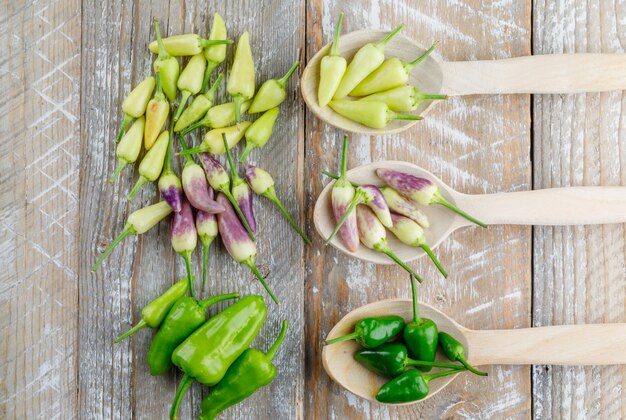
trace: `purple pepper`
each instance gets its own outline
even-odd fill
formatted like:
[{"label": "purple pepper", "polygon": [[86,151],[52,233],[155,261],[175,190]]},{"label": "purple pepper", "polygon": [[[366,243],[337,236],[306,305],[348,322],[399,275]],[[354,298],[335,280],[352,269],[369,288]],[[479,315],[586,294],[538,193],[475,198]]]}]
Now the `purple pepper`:
[{"label": "purple pepper", "polygon": [[222,133],[223,140],[228,161],[231,173],[232,181],[231,193],[235,201],[238,205],[253,234],[256,234],[257,223],[254,215],[253,204],[253,195],[248,185],[238,174],[234,166],[233,159],[227,144],[226,134]]},{"label": "purple pepper", "polygon": [[184,258],[187,272],[187,276],[189,287],[190,296],[194,298],[193,279],[191,264],[191,255],[195,249],[197,244],[197,233],[192,209],[188,201],[183,199],[181,212],[175,213],[171,227],[171,233],[170,237],[172,246],[175,251]]},{"label": "purple pepper", "polygon": [[170,127],[168,146],[165,157],[163,170],[158,181],[158,188],[162,197],[170,206],[175,213],[181,212],[183,197],[183,193],[180,180],[171,167],[171,152],[173,140],[173,134]]},{"label": "purple pepper", "polygon": [[[195,219],[197,232],[203,246],[202,273],[202,287],[205,288],[207,277],[207,269],[209,252],[209,248],[211,244],[218,235],[218,228],[216,215],[201,210],[197,210]],[[210,187],[209,190],[213,198],[213,191]]]},{"label": "purple pepper", "polygon": [[476,219],[463,211],[447,200],[441,193],[438,187],[430,180],[402,172],[383,168],[376,169],[376,172],[378,177],[391,187],[408,198],[422,205],[438,204],[446,207],[472,222],[482,227],[487,228],[486,224]]},{"label": "purple pepper", "polygon": [[218,193],[217,197],[217,201],[225,207],[225,211],[217,215],[218,225],[219,232],[223,243],[227,251],[232,258],[239,263],[248,266],[253,273],[261,283],[274,302],[278,304],[277,299],[267,285],[254,263],[257,251],[255,242],[250,238],[229,200],[224,193]]},{"label": "purple pepper", "polygon": [[407,199],[391,187],[382,187],[380,189],[389,208],[393,212],[411,219],[423,227],[426,228],[430,227],[429,221],[426,215],[411,201]]}]

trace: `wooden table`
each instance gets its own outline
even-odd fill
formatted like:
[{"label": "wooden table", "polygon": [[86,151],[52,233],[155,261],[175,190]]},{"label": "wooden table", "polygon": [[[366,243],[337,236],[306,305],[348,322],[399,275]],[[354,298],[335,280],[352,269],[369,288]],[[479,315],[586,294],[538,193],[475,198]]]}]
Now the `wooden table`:
[{"label": "wooden table", "polygon": [[[128,239],[95,275],[89,269],[95,258],[121,229],[129,212],[158,199],[154,186],[147,187],[130,203],[124,198],[138,175],[127,170],[115,186],[105,182],[115,166],[113,138],[120,122],[120,102],[127,92],[151,70],[151,56],[146,53],[153,18],[161,18],[163,33],[207,32],[214,10],[223,14],[233,37],[250,30],[260,81],[283,74],[297,57],[304,62],[329,40],[339,11],[345,11],[344,32],[367,27],[388,29],[404,21],[405,33],[424,44],[440,40],[439,56],[446,60],[493,59],[543,53],[625,52],[626,3],[618,0],[530,1],[313,1],[246,0],[205,2],[56,0],[37,2],[4,0],[0,9],[0,60],[2,176],[1,245],[3,267],[0,285],[0,418],[164,418],[176,386],[177,376],[150,377],[146,364],[146,350],[153,332],[144,331],[116,346],[112,339],[140,318],[140,309],[185,272],[181,259],[173,253],[168,240],[169,221],[139,238]],[[278,192],[315,241],[307,248],[266,200],[255,204],[260,224],[258,263],[271,272],[270,282],[282,302],[271,314],[255,345],[264,349],[276,334],[283,317],[292,322],[287,339],[276,360],[280,372],[275,382],[225,414],[225,418],[349,418],[466,417],[477,418],[626,417],[626,367],[490,366],[488,380],[462,374],[448,389],[424,403],[396,410],[360,400],[331,382],[319,363],[323,338],[337,320],[354,307],[383,298],[409,296],[406,277],[399,268],[359,263],[326,246],[312,228],[312,208],[326,180],[318,171],[337,168],[341,133],[313,118],[301,101],[297,76],[288,84],[289,94],[270,145],[251,156],[275,174]],[[455,98],[438,105],[427,119],[408,132],[378,138],[351,136],[350,167],[380,159],[412,160],[441,177],[458,191],[480,193],[578,185],[626,185],[626,98],[621,91],[600,94],[483,96]],[[436,250],[452,275],[445,282],[425,259],[411,265],[427,278],[420,297],[471,328],[487,329],[577,323],[626,321],[625,225],[587,227],[540,227],[492,226],[487,232],[472,227],[456,233]],[[260,286],[218,246],[211,249],[210,292],[260,292]],[[182,405],[181,418],[197,417],[204,389],[194,386]]]}]

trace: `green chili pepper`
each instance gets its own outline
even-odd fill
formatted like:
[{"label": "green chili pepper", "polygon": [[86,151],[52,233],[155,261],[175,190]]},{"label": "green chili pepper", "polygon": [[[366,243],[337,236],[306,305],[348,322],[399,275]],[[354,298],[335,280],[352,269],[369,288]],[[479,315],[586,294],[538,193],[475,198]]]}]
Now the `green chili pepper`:
[{"label": "green chili pepper", "polygon": [[[424,318],[420,318],[417,294],[417,288],[416,281],[413,276],[410,276],[412,291],[413,313],[413,320],[405,325],[403,332],[403,339],[412,357],[418,360],[432,362],[435,360],[438,341],[438,329],[436,324],[430,319]],[[417,366],[418,369],[426,372],[431,369],[427,366],[422,367]]]},{"label": "green chili pepper", "polygon": [[142,143],[145,124],[145,119],[142,115],[134,123],[118,144],[116,148],[116,154],[118,162],[115,170],[110,179],[110,183],[114,183],[125,166],[136,161],[140,152]]},{"label": "green chili pepper", "polygon": [[[171,55],[176,56],[191,56],[199,54],[203,51],[204,48],[215,45],[232,44],[233,41],[229,39],[211,40],[204,39],[195,34],[183,34],[164,38],[163,43],[167,52]],[[149,45],[149,50],[154,53],[158,53],[158,46],[157,41],[152,41]]]},{"label": "green chili pepper", "polygon": [[163,131],[159,136],[156,141],[153,148],[146,153],[141,162],[138,170],[140,177],[128,195],[128,200],[132,199],[142,186],[147,182],[152,182],[157,180],[162,171],[170,140],[170,137],[168,131]]},{"label": "green chili pepper", "polygon": [[288,326],[288,321],[284,319],[279,335],[266,354],[254,349],[247,349],[229,368],[224,377],[219,383],[202,402],[202,413],[199,420],[211,420],[216,418],[219,413],[245,399],[264,386],[272,382],[276,375],[276,368],[271,362],[283,342]]},{"label": "green chili pepper", "polygon": [[194,123],[202,118],[212,106],[216,92],[223,79],[223,75],[220,74],[209,90],[195,97],[189,107],[186,108],[174,125],[174,131],[178,132],[186,128],[191,124]]},{"label": "green chili pepper", "polygon": [[130,235],[143,234],[171,213],[172,209],[166,201],[161,201],[157,203],[137,210],[130,214],[122,231],[110,244],[92,267],[94,273],[104,260],[121,241],[126,237]]},{"label": "green chili pepper", "polygon": [[187,279],[182,279],[174,284],[161,295],[145,306],[143,308],[141,312],[141,320],[134,326],[126,332],[116,338],[115,343],[118,343],[128,337],[140,330],[146,327],[155,328],[159,327],[176,301],[187,293],[188,287]]},{"label": "green chili pepper", "polygon": [[333,40],[332,46],[328,55],[322,58],[320,65],[320,80],[318,88],[318,102],[320,107],[325,107],[332,100],[346,70],[347,64],[346,60],[339,52],[339,40],[344,13],[341,12],[337,23]]},{"label": "green chili pepper", "polygon": [[242,139],[252,123],[248,121],[242,121],[240,124],[227,127],[217,128],[207,131],[204,136],[202,142],[198,147],[187,149],[180,153],[181,155],[186,156],[193,154],[204,152],[214,155],[220,155],[226,152],[225,146],[222,138],[222,134],[226,135],[227,142],[229,150],[236,146]]},{"label": "green chili pepper", "polygon": [[286,85],[288,81],[300,64],[297,60],[281,79],[270,79],[264,82],[259,89],[253,100],[249,110],[250,114],[263,112],[279,106],[286,99]]},{"label": "green chili pepper", "polygon": [[438,338],[439,344],[447,358],[452,361],[459,361],[468,370],[473,373],[480,376],[486,376],[489,374],[478,370],[468,363],[465,358],[465,350],[462,344],[447,333],[440,332]]},{"label": "green chili pepper", "polygon": [[424,375],[420,372],[416,370],[410,369],[383,385],[379,390],[375,398],[381,402],[391,404],[404,403],[421,400],[427,396],[429,392],[429,382],[433,379],[459,373],[460,369],[455,369]]},{"label": "green chili pepper", "polygon": [[235,106],[235,122],[239,123],[241,119],[241,114],[240,109],[243,102],[252,98],[255,92],[255,71],[253,59],[249,42],[249,33],[245,31],[239,39],[227,86],[227,90],[233,99]]},{"label": "green chili pepper", "polygon": [[346,335],[329,340],[326,340],[326,344],[329,345],[344,341],[355,339],[361,346],[369,349],[378,347],[399,335],[404,327],[405,323],[402,317],[394,315],[387,316],[363,318],[356,323],[353,332]]},{"label": "green chili pepper", "polygon": [[414,67],[424,60],[437,46],[436,41],[426,52],[411,62],[405,62],[395,57],[384,62],[355,87],[350,93],[351,96],[364,96],[401,86],[408,82],[410,74]]},{"label": "green chili pepper", "polygon": [[206,311],[209,306],[222,301],[230,299],[235,299],[239,297],[239,293],[231,293],[212,297],[199,301],[191,297],[185,296],[179,298],[170,309],[153,339],[147,357],[151,375],[155,376],[160,375],[168,371],[172,366],[171,356],[177,346],[179,345],[200,326],[205,322],[207,318]]},{"label": "green chili pepper", "polygon": [[152,95],[155,85],[155,78],[151,76],[145,79],[138,85],[127,95],[122,104],[122,110],[124,117],[116,139],[116,143],[119,142],[126,130],[127,125],[134,119],[142,116],[146,111],[146,109]]},{"label": "green chili pepper", "polygon": [[[209,78],[216,67],[225,60],[227,47],[224,43],[221,45],[216,45],[208,46],[204,49],[203,53],[207,63],[201,91],[205,91]],[[227,33],[225,23],[222,17],[217,13],[215,12],[209,40],[227,39]]]},{"label": "green chili pepper", "polygon": [[163,92],[161,82],[160,76],[157,72],[156,77],[156,89],[154,97],[150,101],[146,109],[146,120],[144,132],[144,146],[147,151],[151,149],[162,130],[169,114],[170,108],[169,104]]},{"label": "green chili pepper", "polygon": [[180,75],[177,84],[178,88],[181,92],[181,99],[173,118],[174,122],[177,121],[185,107],[190,96],[195,95],[201,90],[204,74],[206,67],[206,61],[203,54],[199,53],[199,54],[192,56],[187,65]]},{"label": "green chili pepper", "polygon": [[186,391],[191,384],[195,380],[208,386],[214,386],[220,382],[233,362],[241,355],[254,339],[266,318],[267,308],[262,297],[255,295],[247,295],[217,315],[211,318],[196,330],[182,343],[174,351],[171,359],[173,364],[181,369],[185,374],[181,380],[170,413],[170,418],[177,418],[178,408]]},{"label": "green chili pepper", "polygon": [[390,110],[388,106],[383,102],[365,101],[333,100],[329,104],[332,109],[339,114],[351,120],[372,128],[381,129],[385,127],[394,120],[421,120],[422,117],[415,115],[397,113]]},{"label": "green chili pepper", "polygon": [[341,99],[347,96],[358,84],[383,63],[384,59],[384,51],[386,46],[404,27],[404,25],[399,25],[383,39],[375,44],[369,43],[359,49],[350,63],[347,67],[339,86],[336,91],[333,97],[335,99]]},{"label": "green chili pepper", "polygon": [[444,100],[448,98],[447,95],[439,94],[428,94],[420,92],[419,90],[412,86],[407,85],[394,88],[366,96],[360,99],[360,101],[369,101],[384,102],[388,106],[390,110],[398,112],[408,112],[416,110],[421,103],[431,100]]},{"label": "green chili pepper", "polygon": [[245,133],[246,143],[244,151],[239,160],[239,162],[244,162],[251,150],[255,148],[263,147],[269,139],[272,133],[273,127],[279,113],[279,107],[275,107],[265,112],[261,117],[260,117],[252,123]]},{"label": "green chili pepper", "polygon": [[[181,135],[185,135],[200,127],[219,128],[225,127],[234,122],[235,120],[235,102],[229,102],[227,103],[214,106],[209,109],[201,120],[189,126],[181,131]],[[245,113],[250,105],[250,101],[246,101],[241,104],[240,112]]]},{"label": "green chili pepper", "polygon": [[154,22],[155,33],[157,38],[158,50],[158,56],[153,65],[155,73],[159,73],[163,90],[170,102],[174,102],[177,95],[177,83],[180,72],[180,66],[178,60],[168,54],[162,41],[159,25],[159,21],[155,19]]},{"label": "green chili pepper", "polygon": [[403,344],[396,341],[391,343],[386,343],[373,349],[364,349],[357,351],[354,355],[354,359],[368,369],[378,374],[392,378],[396,377],[402,374],[408,366],[413,366],[421,370],[426,369],[430,370],[432,367],[465,370],[464,366],[447,363],[443,363],[431,361],[414,360],[408,357],[408,352],[407,347]]}]

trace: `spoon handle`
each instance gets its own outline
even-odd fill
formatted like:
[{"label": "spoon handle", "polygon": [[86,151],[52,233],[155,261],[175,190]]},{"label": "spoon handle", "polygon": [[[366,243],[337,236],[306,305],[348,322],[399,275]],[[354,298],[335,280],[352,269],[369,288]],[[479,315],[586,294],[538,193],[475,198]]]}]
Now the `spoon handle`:
[{"label": "spoon handle", "polygon": [[593,365],[626,364],[626,323],[596,324],[555,326],[501,330],[467,331],[468,350],[469,362],[477,365],[494,364],[538,364],[561,365]]},{"label": "spoon handle", "polygon": [[455,196],[456,204],[465,211],[480,220],[488,224],[545,225],[569,225],[592,224],[621,223],[626,222],[626,187],[607,186],[605,187],[575,187],[555,188],[518,192],[477,195],[460,194]]},{"label": "spoon handle", "polygon": [[454,62],[441,62],[443,77],[441,92],[450,96],[480,94],[502,94],[533,93],[538,94],[561,93],[596,92],[626,89],[626,54],[602,54],[581,53],[577,54],[562,54],[529,56],[497,60]]}]

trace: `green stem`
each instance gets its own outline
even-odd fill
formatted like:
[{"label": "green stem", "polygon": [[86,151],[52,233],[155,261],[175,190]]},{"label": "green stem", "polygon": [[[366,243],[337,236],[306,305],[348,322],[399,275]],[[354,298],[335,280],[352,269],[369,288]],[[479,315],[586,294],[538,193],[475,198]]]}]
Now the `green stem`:
[{"label": "green stem", "polygon": [[119,131],[116,139],[116,143],[119,143],[126,131],[126,128],[128,125],[133,119],[133,117],[125,113],[124,112],[124,117]]},{"label": "green stem", "polygon": [[203,309],[206,309],[216,303],[227,300],[240,298],[239,297],[239,293],[233,292],[235,293],[231,293],[219,295],[207,298],[198,302],[199,306]]},{"label": "green stem", "polygon": [[375,47],[384,49],[385,46],[405,27],[403,23],[397,27],[384,38],[375,45],[377,46]]},{"label": "green stem", "polygon": [[[326,170],[322,170],[321,173],[324,174],[324,175],[336,180],[339,179],[339,175],[332,173]],[[349,181],[353,187],[358,187],[361,185],[355,182]]]},{"label": "green stem", "polygon": [[363,195],[357,192],[349,204],[345,212],[340,219],[334,229],[330,236],[329,236],[325,242],[325,245],[328,245],[340,230],[347,218],[354,210],[358,204],[362,204],[364,200],[363,199]]},{"label": "green stem", "polygon": [[341,172],[340,176],[343,178],[347,177],[346,176],[347,164],[347,156],[348,136],[344,135],[342,146],[341,165]]},{"label": "green stem", "polygon": [[169,132],[168,135],[169,135],[168,144],[165,155],[163,168],[162,171],[162,175],[165,174],[172,172],[171,165],[171,158],[173,143],[173,124],[170,124]]},{"label": "green stem", "polygon": [[193,159],[188,155],[184,153],[189,150],[188,146],[182,135],[179,134],[178,136],[179,142],[183,151],[180,153],[179,154],[184,156],[185,158],[185,162],[187,163],[191,161]]},{"label": "green stem", "polygon": [[241,156],[239,160],[240,163],[243,163],[246,159],[248,155],[256,146],[251,142],[246,141],[246,147],[245,145],[244,151]]},{"label": "green stem", "polygon": [[156,72],[155,74],[156,84],[156,89],[155,93],[154,98],[159,101],[163,101],[165,100],[165,96],[162,89],[162,83],[161,79],[160,72]]},{"label": "green stem", "polygon": [[334,36],[330,53],[329,55],[332,56],[339,56],[339,41],[344,14],[342,11],[339,16],[338,21],[336,25]]},{"label": "green stem", "polygon": [[148,180],[142,175],[138,180],[126,198],[130,201],[139,190]]},{"label": "green stem", "polygon": [[175,398],[172,405],[170,413],[170,419],[174,420],[178,418],[178,413],[180,404],[186,392],[192,383],[193,383],[194,379],[187,374],[185,374],[179,383],[178,388],[176,392]]},{"label": "green stem", "polygon": [[426,51],[420,56],[414,60],[410,62],[404,64],[405,70],[406,68],[407,73],[410,73],[413,68],[421,62],[433,52],[436,47],[437,47],[438,43],[439,42],[435,41],[430,48]]},{"label": "green stem", "polygon": [[300,61],[297,60],[288,71],[281,79],[277,80],[278,84],[282,86],[284,88],[287,83],[289,79],[300,64]]},{"label": "green stem", "polygon": [[426,375],[424,375],[424,379],[428,382],[433,379],[459,373],[460,369],[456,368],[458,369],[451,369],[446,371],[438,372]]},{"label": "green stem", "polygon": [[482,376],[488,376],[487,372],[480,371],[475,368],[466,361],[463,357],[459,356],[457,359],[467,370],[477,375]]},{"label": "green stem", "polygon": [[411,359],[407,359],[407,366],[424,366],[444,368],[454,370],[463,371],[467,369],[463,366],[450,363],[438,362],[432,362],[416,360]]},{"label": "green stem", "polygon": [[208,82],[212,73],[217,66],[217,63],[216,63],[212,61],[208,61],[207,64],[205,71],[201,88],[200,92],[204,92],[208,85]]},{"label": "green stem", "polygon": [[193,124],[192,124],[180,132],[180,134],[184,136],[185,135],[198,128],[204,126],[203,121],[204,121],[204,117],[203,119]]},{"label": "green stem", "polygon": [[442,275],[446,278],[448,277],[448,274],[441,264],[436,256],[428,245],[424,243],[423,242],[420,246],[426,253],[430,258]]},{"label": "green stem", "polygon": [[229,39],[219,40],[212,40],[203,38],[199,38],[198,40],[201,47],[205,48],[209,46],[217,45],[232,44],[233,40]]},{"label": "green stem", "polygon": [[97,270],[104,260],[110,254],[117,244],[118,244],[127,236],[136,234],[135,228],[131,225],[127,224],[122,231],[109,245],[103,253],[92,267],[92,272],[95,272]]},{"label": "green stem", "polygon": [[186,106],[188,100],[191,95],[191,92],[187,90],[182,90],[181,100],[174,115],[173,120],[175,122],[178,120],[183,111]]},{"label": "green stem", "polygon": [[224,188],[225,189],[220,190],[227,198],[233,206],[236,212],[248,233],[250,238],[254,241],[255,239],[254,235],[248,223],[239,206],[234,198],[228,189]]},{"label": "green stem", "polygon": [[163,43],[160,30],[159,24],[159,20],[155,19],[153,23],[157,40],[158,50],[158,55],[157,60],[164,60],[170,58],[170,56],[167,52]]},{"label": "green stem", "polygon": [[468,220],[486,229],[488,225],[471,216],[444,198],[438,190],[433,196],[431,203],[442,205],[453,211]]},{"label": "green stem", "polygon": [[222,132],[222,136],[223,144],[225,148],[225,152],[227,157],[228,164],[230,169],[232,180],[232,185],[234,185],[241,179],[236,171],[235,167],[229,147],[225,132]]},{"label": "green stem", "polygon": [[424,118],[423,117],[416,115],[397,113],[390,111],[389,112],[389,120],[421,120]]},{"label": "green stem", "polygon": [[312,242],[296,223],[287,211],[278,197],[272,187],[266,191],[263,195],[276,205],[289,223],[297,232],[307,244],[312,245]]},{"label": "green stem", "polygon": [[188,156],[194,154],[205,152],[207,151],[206,148],[201,145],[201,146],[194,148],[190,148],[186,150],[181,151],[179,154],[179,155],[184,156]]},{"label": "green stem", "polygon": [[421,319],[419,313],[419,308],[418,297],[417,286],[415,278],[413,275],[410,275],[410,279],[412,292],[412,296],[413,316],[413,323],[418,323]]},{"label": "green stem", "polygon": [[341,342],[346,341],[347,341],[359,338],[360,334],[357,332],[352,332],[352,333],[332,339],[328,340],[326,340],[326,345],[330,345]]},{"label": "green stem", "polygon": [[113,174],[109,180],[110,184],[114,184],[119,175],[124,168],[128,163],[129,162],[122,158],[118,158],[118,162]]},{"label": "green stem", "polygon": [[233,100],[235,108],[235,121],[238,125],[239,124],[241,120],[241,106],[244,101],[245,101],[242,95],[234,95]]},{"label": "green stem", "polygon": [[148,327],[148,325],[142,318],[137,324],[127,331],[115,339],[114,343],[118,343],[142,329]]},{"label": "green stem", "polygon": [[444,100],[448,99],[448,96],[444,94],[431,94],[423,93],[419,92],[415,97],[416,102],[420,103],[421,102],[428,100]]},{"label": "green stem", "polygon": [[261,283],[274,302],[278,305],[279,303],[277,299],[266,283],[261,274],[256,267],[253,262],[248,259],[248,260],[243,261],[242,263],[249,267],[250,269],[257,278]]},{"label": "green stem", "polygon": [[179,254],[184,258],[187,274],[188,287],[189,293],[192,298],[195,298],[193,284],[194,278],[192,273],[191,260],[191,251],[186,251]]},{"label": "green stem", "polygon": [[288,326],[288,320],[284,319],[282,323],[281,329],[278,336],[274,342],[266,353],[266,356],[272,361],[278,350],[282,344],[284,340]]},{"label": "green stem", "polygon": [[208,245],[203,244],[203,250],[202,271],[202,289],[204,290],[206,286],[207,276],[207,271],[209,252],[210,244]]},{"label": "green stem", "polygon": [[385,242],[383,246],[379,247],[379,251],[385,254],[393,260],[401,267],[409,273],[413,275],[417,281],[421,282],[423,281],[420,276],[416,273],[401,260],[393,252]]}]

